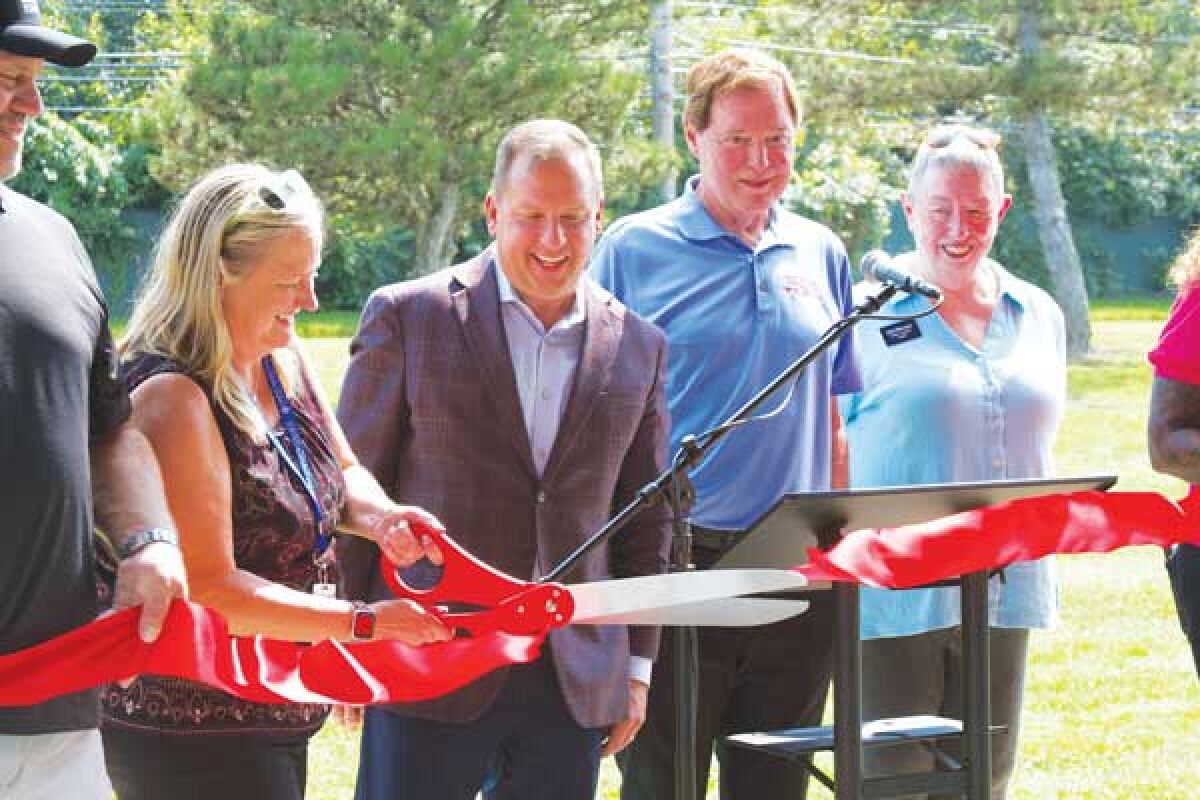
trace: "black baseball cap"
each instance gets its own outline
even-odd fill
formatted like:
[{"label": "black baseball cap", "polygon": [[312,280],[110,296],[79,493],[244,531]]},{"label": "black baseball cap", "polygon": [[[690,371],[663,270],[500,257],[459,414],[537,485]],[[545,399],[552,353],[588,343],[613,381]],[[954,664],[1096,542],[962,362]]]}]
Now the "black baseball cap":
[{"label": "black baseball cap", "polygon": [[84,66],[96,55],[97,49],[94,44],[69,34],[42,26],[37,0],[0,0],[0,50],[22,56],[41,58],[61,66],[74,67]]}]

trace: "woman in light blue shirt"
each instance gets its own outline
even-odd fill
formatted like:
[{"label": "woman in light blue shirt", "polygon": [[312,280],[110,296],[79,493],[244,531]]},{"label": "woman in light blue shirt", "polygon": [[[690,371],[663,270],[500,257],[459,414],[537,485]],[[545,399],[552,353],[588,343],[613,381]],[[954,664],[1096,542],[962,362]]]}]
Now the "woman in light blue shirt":
[{"label": "woman in light blue shirt", "polygon": [[[843,398],[842,410],[849,439],[851,484],[854,488],[1048,477],[1054,473],[1051,454],[1065,399],[1065,340],[1062,313],[1046,292],[1014,276],[987,256],[1009,204],[994,134],[953,124],[933,130],[918,150],[903,205],[917,249],[896,259],[904,268],[940,286],[946,298],[938,313],[910,322],[870,321],[859,326],[856,342],[863,378],[863,391]],[[925,714],[962,718],[962,666],[958,588],[862,591],[863,711],[866,719]],[[1014,767],[1029,629],[1049,627],[1054,620],[1057,602],[1052,562],[1047,560],[1012,565],[991,581],[990,591],[992,720],[1009,732],[992,738],[993,800],[1003,800]],[[891,775],[934,770],[933,756],[923,745],[874,747],[865,754],[868,775]],[[881,313],[906,316],[928,308],[928,301],[916,295],[899,295]]]}]

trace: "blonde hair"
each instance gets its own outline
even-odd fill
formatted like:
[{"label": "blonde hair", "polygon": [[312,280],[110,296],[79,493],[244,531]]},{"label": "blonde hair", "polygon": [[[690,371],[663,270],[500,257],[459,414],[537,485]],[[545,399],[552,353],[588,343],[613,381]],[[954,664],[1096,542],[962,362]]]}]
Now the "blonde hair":
[{"label": "blonde hair", "polygon": [[971,168],[989,179],[998,197],[1005,195],[1003,167],[998,153],[1001,137],[993,132],[960,124],[938,125],[929,132],[917,151],[910,173],[908,192],[911,197],[917,195],[920,181],[931,168],[959,167],[964,166]]},{"label": "blonde hair", "polygon": [[1176,257],[1168,271],[1169,279],[1180,289],[1188,288],[1200,281],[1200,227],[1193,229],[1189,234],[1183,249]]},{"label": "blonde hair", "polygon": [[534,119],[518,125],[510,130],[498,144],[490,192],[496,196],[501,196],[506,188],[512,170],[518,158],[527,156],[537,161],[560,160],[567,161],[574,155],[580,155],[584,160],[590,185],[589,193],[594,204],[598,206],[603,198],[603,185],[601,159],[597,148],[580,128],[565,121],[553,119]]},{"label": "blonde hair", "polygon": [[687,99],[683,119],[697,131],[705,131],[710,123],[712,105],[716,98],[743,88],[777,89],[782,93],[793,125],[799,127],[801,107],[793,78],[785,65],[771,56],[751,48],[730,48],[701,60],[688,71],[686,82]]},{"label": "blonde hair", "polygon": [[[266,245],[297,229],[308,233],[319,251],[323,242],[322,213],[318,199],[303,184],[303,191],[285,196],[271,188],[287,177],[257,165],[237,164],[216,169],[198,180],[183,197],[156,245],[153,263],[145,279],[119,347],[120,357],[142,352],[168,357],[181,363],[208,385],[214,404],[230,418],[236,428],[258,442],[264,437],[262,416],[249,388],[232,368],[233,345],[222,309],[221,282],[239,280]],[[292,391],[297,384],[296,365],[286,358],[279,363],[282,382]]]}]

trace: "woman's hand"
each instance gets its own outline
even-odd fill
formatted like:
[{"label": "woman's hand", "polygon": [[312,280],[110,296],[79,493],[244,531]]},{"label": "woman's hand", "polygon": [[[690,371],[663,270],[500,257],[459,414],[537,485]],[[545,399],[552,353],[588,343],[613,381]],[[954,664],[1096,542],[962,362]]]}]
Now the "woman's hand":
[{"label": "woman's hand", "polygon": [[395,599],[374,602],[370,604],[376,615],[375,639],[394,639],[409,645],[423,645],[450,640],[454,635],[453,630],[445,626],[435,614],[409,599]]},{"label": "woman's hand", "polygon": [[417,507],[394,505],[389,509],[374,516],[368,529],[368,537],[377,543],[383,552],[396,566],[406,567],[426,557],[435,565],[443,564],[443,555],[430,532],[444,533],[445,529],[435,516]]}]

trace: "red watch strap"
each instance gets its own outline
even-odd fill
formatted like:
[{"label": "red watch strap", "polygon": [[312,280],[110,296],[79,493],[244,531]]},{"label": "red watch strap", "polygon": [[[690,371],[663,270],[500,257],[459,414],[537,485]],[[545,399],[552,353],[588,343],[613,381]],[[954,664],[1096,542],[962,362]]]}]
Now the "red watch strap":
[{"label": "red watch strap", "polygon": [[351,622],[351,638],[355,641],[369,641],[375,639],[376,615],[374,609],[365,603],[358,601],[354,601]]}]

